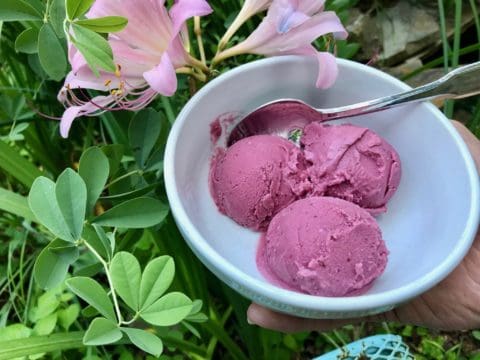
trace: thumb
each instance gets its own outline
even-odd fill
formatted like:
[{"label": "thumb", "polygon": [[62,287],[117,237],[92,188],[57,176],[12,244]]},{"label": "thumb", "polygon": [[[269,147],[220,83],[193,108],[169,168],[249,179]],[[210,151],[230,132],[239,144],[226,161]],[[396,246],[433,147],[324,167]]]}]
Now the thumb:
[{"label": "thumb", "polygon": [[345,325],[359,323],[368,319],[365,318],[333,320],[327,319],[323,320],[314,319],[300,318],[285,314],[276,312],[254,303],[252,303],[247,310],[247,321],[253,325],[257,325],[261,327],[286,333],[292,333],[296,332],[317,330],[320,331],[326,331],[338,328]]},{"label": "thumb", "polygon": [[477,168],[480,173],[480,141],[476,138],[474,134],[467,129],[463,124],[457,121],[451,121],[457,130],[464,140],[468,147],[476,164]]}]

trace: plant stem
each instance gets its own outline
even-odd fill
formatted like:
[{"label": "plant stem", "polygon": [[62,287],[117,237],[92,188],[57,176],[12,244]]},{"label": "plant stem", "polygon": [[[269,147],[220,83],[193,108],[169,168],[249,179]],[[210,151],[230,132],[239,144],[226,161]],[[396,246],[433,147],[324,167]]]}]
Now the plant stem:
[{"label": "plant stem", "polygon": [[196,57],[189,56],[188,61],[191,66],[200,70],[207,73],[211,70],[203,63],[203,62],[195,58]]},{"label": "plant stem", "polygon": [[[451,64],[452,70],[459,66],[459,52],[460,46],[461,28],[462,6],[462,0],[455,0],[455,24],[454,33],[453,50],[451,60]],[[455,104],[453,100],[449,100],[445,102],[444,113],[449,118],[453,118],[454,108],[454,104]]]},{"label": "plant stem", "polygon": [[141,170],[136,169],[125,174],[120,176],[112,181],[106,185],[105,185],[104,189],[106,189],[110,187],[112,185],[124,179],[136,174],[141,174]]},{"label": "plant stem", "polygon": [[[401,80],[405,81],[412,78],[417,75],[428,69],[430,69],[436,67],[440,65],[444,62],[444,56],[443,56],[429,62],[418,68],[414,70],[410,73],[402,77],[401,76]],[[459,51],[459,55],[465,55],[473,52],[480,49],[480,43],[476,43],[478,44],[471,45],[463,48]],[[450,56],[451,54],[451,50],[448,55]]]},{"label": "plant stem", "polygon": [[97,251],[84,240],[82,240],[84,244],[100,262],[104,268],[106,274],[110,289],[115,309],[117,316],[118,322],[118,326],[119,326],[123,323],[123,319],[121,314],[120,309],[117,298],[114,288],[109,269],[109,267],[106,261],[99,255]]},{"label": "plant stem", "polygon": [[230,26],[222,37],[218,44],[217,48],[217,52],[215,57],[225,48],[230,40],[233,36],[238,30],[253,14],[248,14],[248,9],[243,6],[240,11]]},{"label": "plant stem", "polygon": [[131,320],[127,321],[122,321],[122,325],[129,325],[136,321],[138,318],[138,312]]},{"label": "plant stem", "polygon": [[195,16],[194,19],[194,32],[196,36],[198,45],[201,62],[206,66],[206,59],[203,41],[202,36],[201,24],[199,16]]},{"label": "plant stem", "polygon": [[161,96],[161,101],[166,114],[166,116],[171,125],[172,124],[175,122],[176,117],[171,105],[169,98],[164,96]]},{"label": "plant stem", "polygon": [[[442,42],[443,52],[444,62],[443,60],[444,69],[445,73],[448,73],[449,67],[449,56],[448,58],[449,50],[449,46],[446,31],[445,11],[444,7],[443,0],[438,0],[438,4],[440,21],[440,30]],[[448,100],[444,104],[444,113],[446,114],[451,111],[449,109],[451,105]]]},{"label": "plant stem", "polygon": [[192,68],[185,67],[181,67],[181,68],[176,69],[176,73],[190,75],[194,77],[198,80],[202,82],[205,82],[207,79],[206,75],[203,73],[199,73],[195,72]]},{"label": "plant stem", "polygon": [[[475,0],[470,0],[470,3],[474,19],[475,23],[476,30],[477,34],[477,42],[480,42],[480,21],[476,3]],[[479,55],[480,57],[480,54]]]},{"label": "plant stem", "polygon": [[238,45],[231,48],[229,48],[221,52],[216,54],[212,61],[211,66],[212,67],[213,67],[217,64],[231,57],[236,56],[243,53],[247,53],[249,51],[246,49],[240,49],[242,50],[237,49]]},{"label": "plant stem", "polygon": [[45,23],[49,22],[48,21],[48,17],[50,5],[50,0],[47,0],[45,10],[43,21]]}]

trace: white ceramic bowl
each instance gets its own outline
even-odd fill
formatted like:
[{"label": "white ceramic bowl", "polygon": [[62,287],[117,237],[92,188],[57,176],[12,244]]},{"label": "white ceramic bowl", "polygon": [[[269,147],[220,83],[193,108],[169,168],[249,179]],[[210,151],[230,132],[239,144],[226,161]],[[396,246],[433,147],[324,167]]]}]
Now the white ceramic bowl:
[{"label": "white ceramic bowl", "polygon": [[170,205],[178,226],[188,244],[201,261],[219,278],[236,291],[257,303],[282,312],[310,318],[344,318],[376,313],[388,310],[429,289],[449,274],[458,264],[469,249],[477,229],[479,218],[479,179],[472,159],[464,142],[454,128],[438,109],[428,103],[411,105],[345,121],[373,129],[393,145],[399,153],[402,162],[403,174],[398,191],[388,205],[388,213],[377,217],[390,253],[387,268],[366,294],[354,297],[335,298],[312,296],[282,289],[267,282],[257,270],[255,256],[259,234],[243,228],[219,213],[209,193],[208,184],[209,161],[213,150],[210,138],[209,124],[221,114],[234,111],[247,112],[265,102],[278,98],[297,98],[319,107],[340,106],[387,95],[410,89],[407,85],[380,71],[351,61],[338,60],[340,71],[336,84],[328,90],[319,90],[314,86],[317,70],[315,62],[306,58],[292,56],[272,58],[243,65],[216,78],[200,90],[187,104],[179,115],[169,136],[165,157],[165,180]]}]

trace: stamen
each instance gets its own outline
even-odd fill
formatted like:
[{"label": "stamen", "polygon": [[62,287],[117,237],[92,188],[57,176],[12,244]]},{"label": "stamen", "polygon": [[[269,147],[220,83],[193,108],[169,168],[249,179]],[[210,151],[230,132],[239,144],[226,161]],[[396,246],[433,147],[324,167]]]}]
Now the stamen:
[{"label": "stamen", "polygon": [[121,66],[120,64],[116,64],[115,75],[116,77],[120,77],[121,75]]}]

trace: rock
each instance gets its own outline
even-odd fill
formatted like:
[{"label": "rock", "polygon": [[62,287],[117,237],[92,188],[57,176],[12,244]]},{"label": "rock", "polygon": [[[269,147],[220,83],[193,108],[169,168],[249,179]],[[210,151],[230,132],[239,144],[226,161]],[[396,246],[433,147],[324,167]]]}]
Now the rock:
[{"label": "rock", "polygon": [[[346,27],[350,34],[349,40],[360,43],[360,50],[355,59],[364,62],[374,59],[378,59],[381,66],[395,66],[414,56],[424,58],[438,51],[441,47],[440,27],[438,17],[438,2],[433,0],[411,1],[397,1],[382,2],[382,7],[370,4],[368,8],[364,6],[360,9],[352,9]],[[469,3],[465,2],[462,13],[462,30],[472,24],[474,20]],[[449,13],[446,20],[447,34],[451,39],[453,35],[454,23],[453,14]]]},{"label": "rock", "polygon": [[435,43],[438,38],[440,28],[434,15],[426,8],[421,8],[406,2],[399,2],[393,7],[386,10],[381,20],[381,25],[383,36],[383,51],[379,57],[383,61],[384,65],[394,64],[417,53],[430,44]]},{"label": "rock", "polygon": [[424,65],[420,58],[416,57],[412,57],[406,61],[402,64],[394,67],[388,68],[383,68],[381,69],[393,76],[401,79],[402,78],[410,73]]}]

